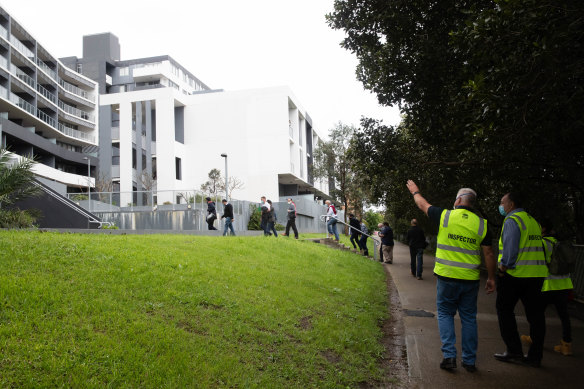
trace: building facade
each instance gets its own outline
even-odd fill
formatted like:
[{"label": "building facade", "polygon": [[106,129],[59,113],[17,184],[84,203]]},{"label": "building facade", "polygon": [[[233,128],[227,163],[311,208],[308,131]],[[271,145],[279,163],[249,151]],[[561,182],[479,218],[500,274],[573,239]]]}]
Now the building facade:
[{"label": "building facade", "polygon": [[99,112],[99,153],[100,173],[114,181],[114,190],[120,193],[119,204],[149,205],[149,201],[137,194],[142,191],[157,190],[156,203],[177,202],[177,192],[200,190],[201,184],[207,181],[209,170],[216,168],[223,172],[225,160],[221,155],[226,153],[230,177],[236,177],[244,184],[231,197],[247,200],[257,200],[263,195],[274,200],[287,196],[314,194],[322,197],[328,194],[328,185],[316,181],[310,176],[313,149],[323,140],[313,128],[311,118],[288,87],[280,87],[228,92],[211,89],[169,56],[163,56],[121,61],[119,39],[110,33],[84,36],[83,58],[69,57],[60,59],[63,63],[98,82],[100,91]]},{"label": "building facade", "polygon": [[99,139],[98,120],[98,94],[97,83],[69,68],[52,55],[11,16],[4,9],[0,9],[0,145],[18,156],[34,157],[38,163],[33,168],[36,176],[61,194],[82,191],[94,185],[94,178],[97,165],[97,148]]}]

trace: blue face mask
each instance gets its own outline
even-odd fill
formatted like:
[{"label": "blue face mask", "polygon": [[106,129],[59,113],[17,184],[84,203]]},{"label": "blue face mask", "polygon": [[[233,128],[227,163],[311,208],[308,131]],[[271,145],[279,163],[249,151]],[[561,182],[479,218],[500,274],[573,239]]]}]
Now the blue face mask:
[{"label": "blue face mask", "polygon": [[505,212],[503,205],[499,205],[498,209],[500,214],[505,217],[506,215],[507,217],[507,212]]}]

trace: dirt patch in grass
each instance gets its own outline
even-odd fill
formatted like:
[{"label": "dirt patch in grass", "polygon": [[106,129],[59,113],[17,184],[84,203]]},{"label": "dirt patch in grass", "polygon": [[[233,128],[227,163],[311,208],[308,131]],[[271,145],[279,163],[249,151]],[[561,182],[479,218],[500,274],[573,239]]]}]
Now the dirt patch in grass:
[{"label": "dirt patch in grass", "polygon": [[337,353],[332,350],[325,350],[320,353],[329,363],[336,364],[340,362],[341,362],[341,358]]},{"label": "dirt patch in grass", "polygon": [[306,331],[313,329],[312,320],[312,316],[306,316],[301,318],[299,324],[296,326]]},{"label": "dirt patch in grass", "polygon": [[410,388],[411,384],[408,371],[407,350],[405,340],[405,328],[403,322],[403,315],[398,292],[387,266],[386,265],[387,279],[387,287],[390,301],[389,310],[390,317],[380,324],[383,332],[383,337],[380,341],[384,344],[385,351],[379,362],[387,373],[387,379],[382,382],[363,382],[359,384],[359,388],[390,388],[401,389]]}]

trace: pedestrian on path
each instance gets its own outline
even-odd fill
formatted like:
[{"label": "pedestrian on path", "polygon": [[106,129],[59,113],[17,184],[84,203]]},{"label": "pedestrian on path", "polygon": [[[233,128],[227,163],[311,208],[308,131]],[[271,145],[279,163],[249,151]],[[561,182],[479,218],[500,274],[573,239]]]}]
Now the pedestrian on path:
[{"label": "pedestrian on path", "polygon": [[383,262],[389,264],[393,264],[393,250],[394,246],[393,231],[388,222],[383,222],[381,232],[380,230],[379,236],[381,237],[383,256]]},{"label": "pedestrian on path", "polygon": [[295,223],[297,215],[296,206],[292,199],[293,198],[288,198],[287,201],[288,205],[287,214],[287,222],[285,232],[282,236],[289,236],[290,228],[294,231],[295,239],[298,239],[298,231]]},{"label": "pedestrian on path", "polygon": [[478,343],[477,314],[477,300],[480,281],[481,247],[484,254],[488,273],[488,278],[485,288],[488,295],[495,290],[495,275],[496,263],[492,247],[492,240],[485,220],[477,215],[474,206],[476,199],[476,192],[468,188],[462,188],[457,193],[452,210],[433,206],[422,196],[418,187],[412,180],[407,180],[407,187],[419,209],[423,211],[439,228],[434,273],[437,277],[437,302],[438,324],[442,347],[443,359],[440,365],[440,369],[451,370],[457,367],[456,360],[457,353],[454,317],[458,310],[462,329],[462,366],[469,372],[476,372],[476,356]]},{"label": "pedestrian on path", "polygon": [[352,214],[349,214],[350,236],[350,241],[355,249],[358,247],[360,247],[359,244],[360,228],[360,224],[359,220],[355,218],[354,214],[350,213]]},{"label": "pedestrian on path", "polygon": [[334,235],[336,242],[340,242],[339,235],[337,229],[337,223],[338,221],[337,216],[337,212],[335,207],[330,200],[326,200],[325,204],[328,206],[327,211],[327,227],[329,235]]},{"label": "pedestrian on path", "polygon": [[225,223],[224,227],[223,236],[226,236],[228,232],[228,228],[231,232],[231,235],[235,236],[235,233],[233,225],[234,216],[233,213],[233,206],[226,200],[228,199],[224,199],[223,198],[222,203],[224,207],[224,212],[222,216],[221,215],[221,219],[225,218]]},{"label": "pedestrian on path", "polygon": [[367,226],[364,221],[361,221],[361,229],[362,235],[361,233],[361,238],[359,241],[359,245],[363,254],[363,255],[367,256],[369,255],[367,245],[367,235],[369,232]]},{"label": "pedestrian on path", "polygon": [[[519,361],[533,367],[540,367],[543,354],[543,346],[545,334],[545,308],[541,290],[545,278],[548,274],[539,223],[522,208],[523,201],[519,194],[511,192],[502,197],[499,212],[505,217],[499,243],[497,294],[496,306],[500,332],[506,347],[506,352],[494,354],[495,359],[505,362],[512,362]],[[533,342],[529,348],[528,354],[524,358],[520,337],[518,332],[514,309],[519,299],[522,302],[530,328],[530,335]]]},{"label": "pedestrian on path", "polygon": [[411,220],[411,227],[407,233],[406,239],[408,243],[410,251],[411,267],[411,275],[417,277],[418,280],[422,280],[423,264],[423,253],[425,248],[427,244],[425,238],[424,231],[418,226],[418,222],[415,218]]},{"label": "pedestrian on path", "polygon": [[[559,345],[554,346],[554,351],[566,356],[573,355],[572,348],[572,335],[571,324],[568,309],[568,303],[573,286],[570,273],[562,274],[550,274],[544,281],[542,288],[545,309],[550,305],[554,305],[560,319],[562,327],[562,338]],[[541,223],[544,252],[546,257],[546,262],[549,266],[552,260],[552,255],[554,248],[558,242],[550,219],[543,219]],[[521,340],[529,345],[533,343],[530,336],[526,335],[522,335]]]},{"label": "pedestrian on path", "polygon": [[214,227],[214,222],[217,218],[217,216],[215,204],[212,200],[211,197],[206,197],[206,200],[208,205],[207,212],[206,221],[208,225],[208,230],[216,230],[218,229]]}]

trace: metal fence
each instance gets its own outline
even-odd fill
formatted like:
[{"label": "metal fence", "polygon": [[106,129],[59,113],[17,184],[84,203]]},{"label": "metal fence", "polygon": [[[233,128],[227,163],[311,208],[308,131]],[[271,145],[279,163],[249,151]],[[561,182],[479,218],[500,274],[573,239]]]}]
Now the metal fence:
[{"label": "metal fence", "polygon": [[576,265],[575,270],[571,276],[574,286],[574,295],[576,299],[584,300],[584,245],[575,245]]},{"label": "metal fence", "polygon": [[[87,210],[96,215],[103,221],[115,224],[119,229],[136,230],[207,230],[206,216],[207,212],[206,194],[196,190],[185,190],[181,191],[171,190],[167,191],[100,192],[86,193],[77,193],[67,194],[68,198]],[[320,223],[318,217],[326,207],[306,199],[298,199],[296,202],[298,214],[296,225],[301,233],[325,232],[326,228]],[[234,227],[236,231],[247,230],[249,220],[254,211],[259,207],[258,203],[233,199],[229,201],[233,205],[234,217]],[[274,201],[274,205],[279,223],[286,226],[287,203]],[[219,217],[223,212],[222,197],[212,195]],[[217,219],[214,226],[221,230],[225,227],[222,220]]]}]

